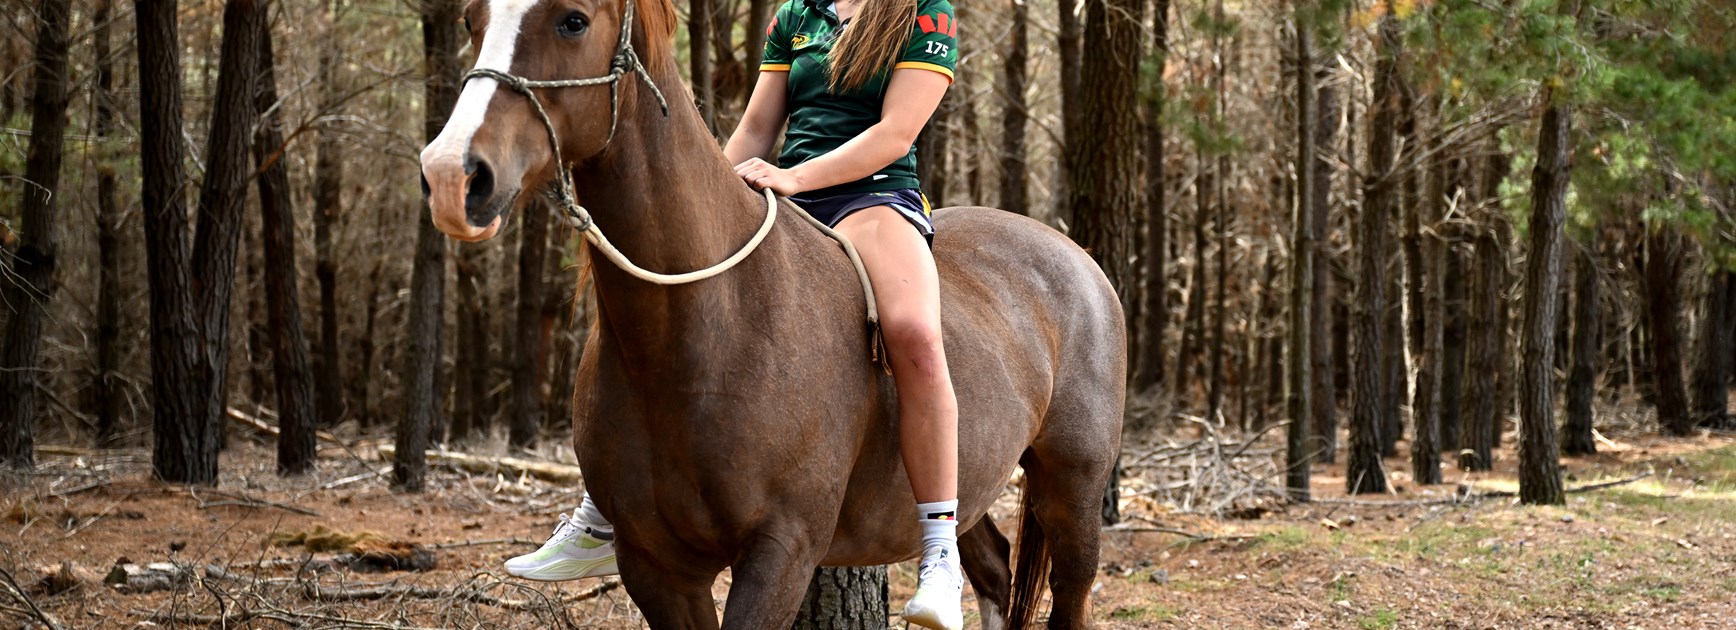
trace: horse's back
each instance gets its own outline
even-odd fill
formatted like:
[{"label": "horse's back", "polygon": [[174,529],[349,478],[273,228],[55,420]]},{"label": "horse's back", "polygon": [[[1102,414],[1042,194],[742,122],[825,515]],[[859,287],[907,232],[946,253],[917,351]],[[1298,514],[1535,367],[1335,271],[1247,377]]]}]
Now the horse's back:
[{"label": "horse's back", "polygon": [[936,211],[934,253],[941,278],[946,352],[959,393],[961,446],[979,438],[990,444],[1010,436],[972,436],[971,432],[996,430],[985,420],[971,417],[981,410],[1033,416],[1021,447],[1047,445],[1075,465],[1112,460],[1118,444],[1125,393],[1126,348],[1124,319],[1119,298],[1096,262],[1072,240],[1041,222],[1001,210],[979,207],[956,207]]}]

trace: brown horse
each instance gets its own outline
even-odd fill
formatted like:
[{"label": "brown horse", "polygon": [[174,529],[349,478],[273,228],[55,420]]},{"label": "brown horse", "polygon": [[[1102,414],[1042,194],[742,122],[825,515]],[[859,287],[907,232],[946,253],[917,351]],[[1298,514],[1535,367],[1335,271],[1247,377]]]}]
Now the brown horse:
[{"label": "brown horse", "polygon": [[[780,203],[778,221],[758,249],[731,270],[703,281],[669,287],[647,283],[602,260],[594,266],[599,322],[580,366],[574,424],[577,453],[596,503],[615,525],[623,583],[653,628],[717,628],[710,587],[724,567],[734,571],[723,628],[789,628],[815,566],[893,564],[921,551],[912,493],[899,459],[893,380],[869,361],[864,294],[840,246],[797,218],[795,207]],[[985,628],[1028,627],[1036,614],[1046,577],[1053,595],[1050,628],[1089,627],[1088,595],[1096,571],[1102,491],[1119,448],[1125,373],[1123,318],[1116,295],[1094,262],[1066,237],[1029,218],[974,206],[937,211],[934,250],[942,285],[944,337],[959,402],[959,516],[964,566],[979,600]],[[536,104],[488,76],[555,80],[610,75],[611,64],[641,71],[609,85],[536,90],[580,198],[620,251],[647,269],[673,273],[706,267],[737,252],[762,223],[767,203],[736,176],[694,109],[670,51],[676,16],[669,0],[474,0],[465,14],[481,68],[498,72],[468,82],[446,129],[421,155],[435,225],[456,239],[477,241],[497,234],[506,213],[555,182],[558,166]],[[1017,567],[1010,564],[1010,544],[987,514],[1017,465],[1026,470]],[[660,108],[652,83],[668,91],[669,112]]]}]

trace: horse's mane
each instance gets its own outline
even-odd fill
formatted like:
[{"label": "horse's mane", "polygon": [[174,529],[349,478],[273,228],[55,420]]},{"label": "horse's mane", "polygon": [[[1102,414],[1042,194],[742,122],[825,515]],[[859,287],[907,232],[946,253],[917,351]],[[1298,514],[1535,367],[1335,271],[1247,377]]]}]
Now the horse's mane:
[{"label": "horse's mane", "polygon": [[[676,11],[672,0],[635,0],[636,5],[635,9],[639,27],[645,35],[644,40],[643,61],[648,67],[655,68],[660,66],[673,55],[674,34],[678,23]],[[620,4],[625,10],[625,0]]]}]

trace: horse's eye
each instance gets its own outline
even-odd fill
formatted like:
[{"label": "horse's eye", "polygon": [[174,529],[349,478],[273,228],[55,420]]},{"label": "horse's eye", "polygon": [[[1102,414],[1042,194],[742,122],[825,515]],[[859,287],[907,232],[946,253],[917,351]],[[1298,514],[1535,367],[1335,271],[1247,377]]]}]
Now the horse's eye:
[{"label": "horse's eye", "polygon": [[585,16],[577,12],[572,12],[564,16],[557,25],[557,30],[560,35],[564,37],[576,37],[582,34],[587,30],[589,23]]}]

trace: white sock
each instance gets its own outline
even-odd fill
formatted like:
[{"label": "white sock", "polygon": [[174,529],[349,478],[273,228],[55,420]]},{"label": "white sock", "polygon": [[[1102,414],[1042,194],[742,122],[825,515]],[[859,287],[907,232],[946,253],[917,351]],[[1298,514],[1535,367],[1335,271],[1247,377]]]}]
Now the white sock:
[{"label": "white sock", "polygon": [[951,557],[954,561],[958,561],[957,531],[957,516],[958,501],[954,499],[940,502],[921,503],[917,505],[918,518],[923,534],[924,558],[943,552],[945,557]]},{"label": "white sock", "polygon": [[578,511],[579,518],[593,530],[602,533],[612,532],[612,525],[603,517],[588,492],[584,493],[581,505]]}]

